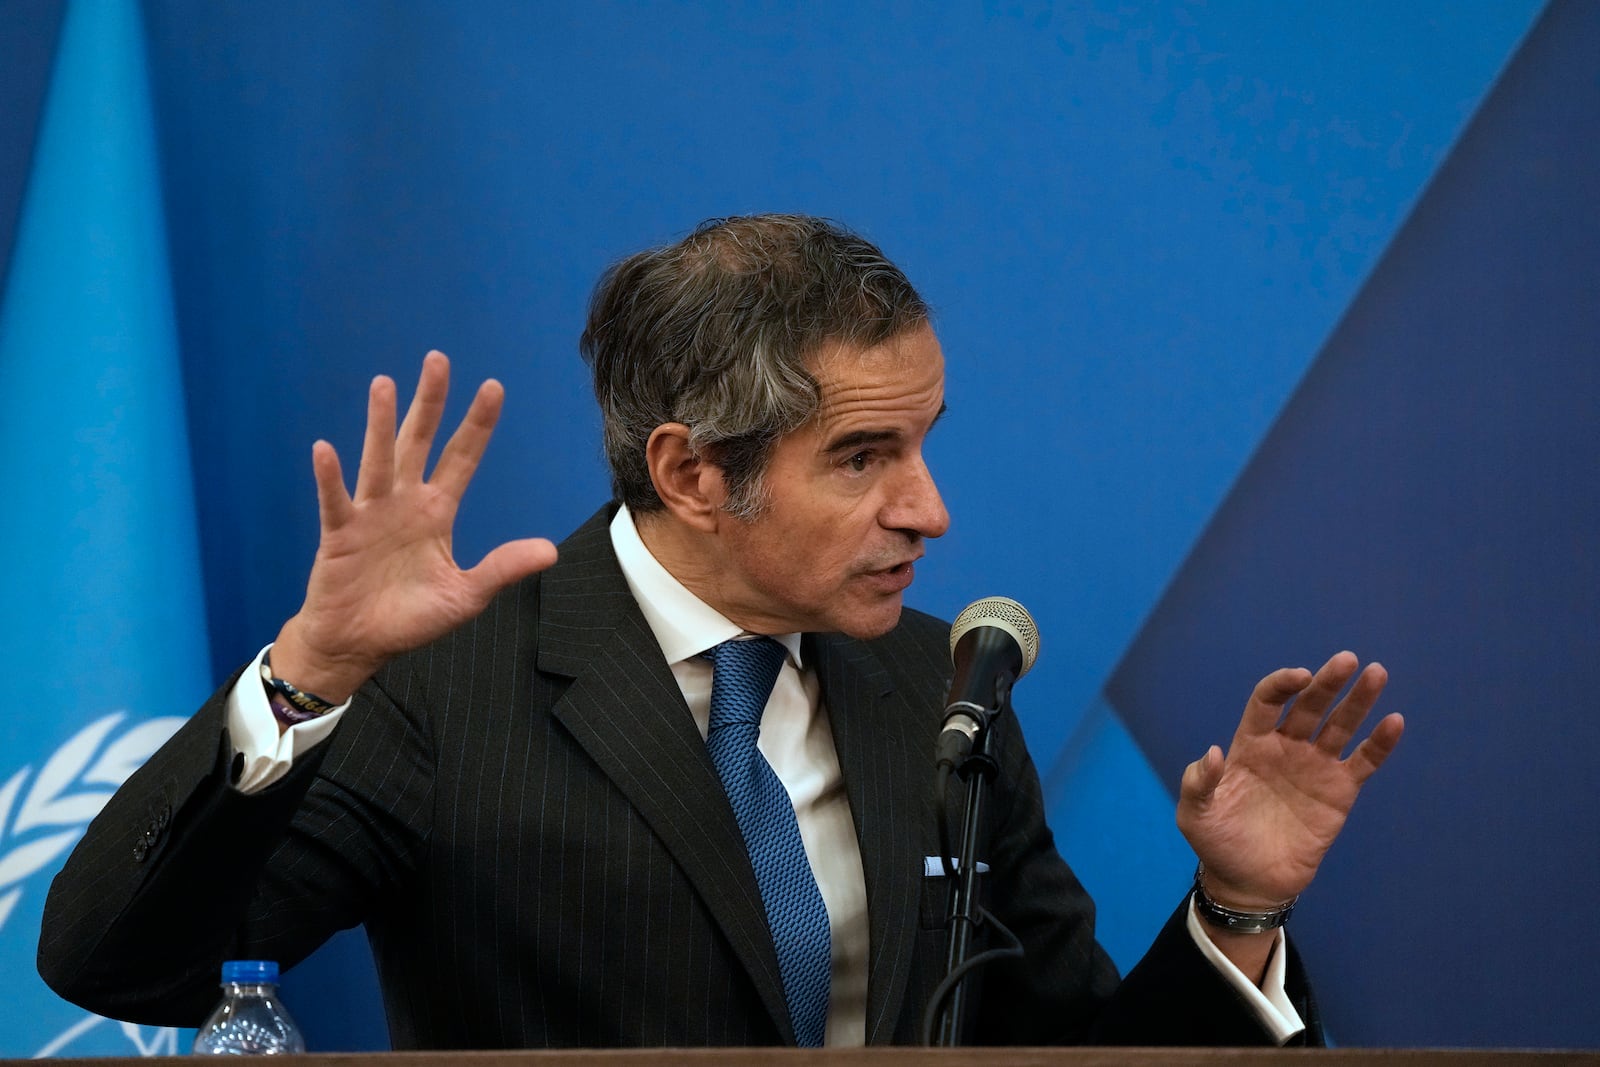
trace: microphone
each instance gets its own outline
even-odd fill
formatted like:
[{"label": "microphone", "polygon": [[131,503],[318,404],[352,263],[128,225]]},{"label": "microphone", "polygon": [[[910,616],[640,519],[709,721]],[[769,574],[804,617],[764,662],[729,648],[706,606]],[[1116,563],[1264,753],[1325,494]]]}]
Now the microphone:
[{"label": "microphone", "polygon": [[1032,667],[1038,656],[1039,636],[1036,624],[1022,605],[1006,597],[989,597],[973,602],[958,615],[951,627],[951,653],[955,672],[937,749],[937,763],[955,765],[969,754],[980,731],[1005,702],[1012,684]]}]

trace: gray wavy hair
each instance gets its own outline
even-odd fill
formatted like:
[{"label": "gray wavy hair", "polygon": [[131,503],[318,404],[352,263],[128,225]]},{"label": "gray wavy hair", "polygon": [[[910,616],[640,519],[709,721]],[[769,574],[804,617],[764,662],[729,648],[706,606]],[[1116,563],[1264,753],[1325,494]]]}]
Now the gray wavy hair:
[{"label": "gray wavy hair", "polygon": [[690,427],[690,448],[722,469],[729,496],[726,509],[746,519],[758,516],[765,504],[762,476],[776,440],[804,424],[819,409],[820,391],[808,364],[827,342],[870,348],[930,320],[928,307],[904,275],[872,243],[829,220],[801,215],[772,214],[708,220],[679,243],[640,252],[610,267],[597,284],[579,347],[594,376],[614,494],[638,515],[663,508],[646,466],[646,441],[657,426],[674,421]]}]

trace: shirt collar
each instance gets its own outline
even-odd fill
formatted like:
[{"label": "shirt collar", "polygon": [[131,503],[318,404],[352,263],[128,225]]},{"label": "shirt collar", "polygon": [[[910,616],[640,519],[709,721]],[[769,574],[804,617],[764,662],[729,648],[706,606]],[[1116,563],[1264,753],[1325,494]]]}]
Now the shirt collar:
[{"label": "shirt collar", "polygon": [[[746,632],[690,591],[653,556],[640,537],[628,508],[623,504],[608,527],[612,546],[629,588],[669,665],[676,664]],[[769,636],[783,644],[796,667],[801,665],[801,634],[790,633]]]}]

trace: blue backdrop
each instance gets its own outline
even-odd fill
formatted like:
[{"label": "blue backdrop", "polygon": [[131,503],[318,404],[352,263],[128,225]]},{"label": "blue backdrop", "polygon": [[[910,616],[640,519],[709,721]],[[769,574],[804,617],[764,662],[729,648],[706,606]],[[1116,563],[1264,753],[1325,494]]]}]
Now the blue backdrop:
[{"label": "blue backdrop", "polygon": [[[1410,729],[1294,923],[1342,1043],[1600,1046],[1583,994],[1600,976],[1600,931],[1582,896],[1596,884],[1592,694],[1580,687],[1594,651],[1595,389],[1600,8],[1576,0],[1357,4],[1059,2],[582,4],[163,1],[140,6],[182,396],[192,478],[210,682],[255,651],[298,604],[316,533],[308,447],[319,436],[355,456],[368,377],[382,370],[408,381],[429,346],[451,353],[462,381],[496,375],[508,386],[507,416],[465,506],[457,545],[468,558],[513,535],[564,535],[605,495],[598,431],[575,346],[590,285],[607,262],[716,214],[787,209],[836,216],[876,239],[932,300],[949,362],[949,414],[929,448],[955,523],[920,571],[912,603],[948,616],[977,596],[1003,592],[1029,604],[1044,631],[1043,659],[1017,693],[1063,850],[1102,904],[1102,940],[1129,966],[1185,888],[1192,861],[1170,823],[1177,768],[1229,734],[1251,683],[1278,664],[1315,664],[1342,646],[1385,662]],[[0,246],[14,305],[27,197],[64,24],[60,0],[0,4]],[[318,1048],[373,1047],[384,1040],[360,934],[347,935],[289,976],[288,995]],[[8,1002],[47,1001],[15,941],[36,916],[49,870],[40,867],[2,930]],[[41,768],[74,725],[10,716],[0,780]],[[6,584],[0,614],[64,648],[70,619]],[[61,1032],[44,1009],[1,1034],[0,1056],[34,1053]],[[85,397],[65,376],[45,402],[72,411]],[[9,460],[26,470],[47,445],[19,439]],[[19,359],[66,359],[64,334]],[[102,24],[132,0],[109,0],[90,10]]]}]

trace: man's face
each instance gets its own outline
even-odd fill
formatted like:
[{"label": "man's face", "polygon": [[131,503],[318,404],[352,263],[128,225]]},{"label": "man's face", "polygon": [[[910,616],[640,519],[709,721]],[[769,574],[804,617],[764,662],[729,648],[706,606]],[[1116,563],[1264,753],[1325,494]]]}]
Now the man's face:
[{"label": "man's face", "polygon": [[931,327],[924,325],[869,349],[830,346],[819,353],[811,368],[822,390],[818,415],[774,445],[763,479],[765,507],[753,521],[722,515],[716,533],[722,556],[713,604],[733,621],[752,632],[837,631],[864,638],[884,634],[899,621],[903,592],[913,579],[913,562],[923,554],[923,538],[940,536],[948,529],[948,515],[922,456],[923,439],[943,409],[943,355]]}]

